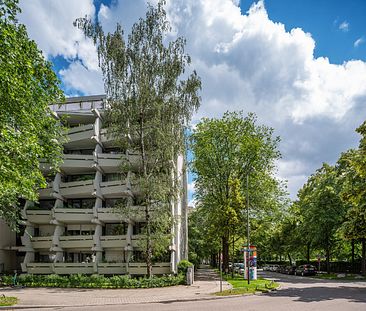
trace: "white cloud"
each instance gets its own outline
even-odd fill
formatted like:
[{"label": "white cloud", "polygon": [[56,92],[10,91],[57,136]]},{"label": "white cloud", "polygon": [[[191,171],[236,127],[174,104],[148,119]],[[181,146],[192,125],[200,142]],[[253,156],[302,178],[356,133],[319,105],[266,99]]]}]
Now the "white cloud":
[{"label": "white cloud", "polygon": [[356,48],[365,42],[365,38],[363,37],[361,37],[357,39],[354,43],[354,47],[356,47]]},{"label": "white cloud", "polygon": [[348,32],[349,30],[349,23],[347,21],[343,21],[339,26],[339,29],[344,32]]},{"label": "white cloud", "polygon": [[103,94],[104,92],[102,77],[100,70],[94,70],[88,69],[79,61],[75,61],[66,69],[60,71],[60,75],[64,83],[68,89],[81,90],[87,95]]},{"label": "white cloud", "polygon": [[[283,156],[279,169],[280,178],[288,179],[293,196],[299,186],[323,161],[334,162],[341,152],[357,144],[358,137],[353,131],[363,120],[366,110],[366,63],[355,59],[339,65],[330,63],[326,57],[314,58],[315,42],[311,35],[298,27],[287,32],[283,24],[270,20],[262,0],[256,3],[242,16],[236,0],[167,0],[167,12],[175,34],[184,36],[187,40],[186,50],[192,57],[192,66],[202,78],[202,105],[194,121],[203,116],[218,117],[228,110],[254,111],[259,115],[259,122],[275,127],[277,135],[282,137],[281,149]],[[72,26],[73,19],[87,14],[94,15],[92,0],[76,1],[55,1],[28,0],[22,2],[23,14],[21,20],[26,23],[31,35],[47,55],[61,55],[72,60],[77,56],[78,60],[60,73],[66,86],[91,94],[100,93],[102,89],[100,73],[96,70],[97,58],[92,43],[84,38],[81,32]],[[116,22],[120,22],[128,34],[131,24],[146,13],[146,0],[119,0],[110,7],[102,5],[98,17],[106,30],[113,31]],[[364,38],[355,41],[355,48],[363,43]]]},{"label": "white cloud", "polygon": [[187,189],[189,193],[191,193],[195,191],[195,182],[193,181],[190,183],[188,183]]}]

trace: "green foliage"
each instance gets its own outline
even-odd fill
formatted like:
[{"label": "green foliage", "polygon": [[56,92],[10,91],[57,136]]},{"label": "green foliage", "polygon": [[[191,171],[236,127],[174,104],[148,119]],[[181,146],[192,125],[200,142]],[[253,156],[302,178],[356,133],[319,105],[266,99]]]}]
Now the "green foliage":
[{"label": "green foliage", "polygon": [[46,61],[34,42],[28,38],[25,26],[18,23],[16,16],[20,11],[17,0],[0,1],[0,134],[0,217],[6,220],[15,230],[19,219],[19,198],[36,201],[38,193],[38,188],[47,186],[45,180],[39,168],[41,158],[50,163],[52,168],[56,168],[61,159],[62,145],[62,129],[58,121],[54,118],[48,104],[56,102],[62,102],[63,94],[59,87],[59,82],[52,68],[50,62]]},{"label": "green foliage", "polygon": [[[150,276],[153,256],[165,251],[170,242],[171,236],[168,232],[173,223],[171,212],[171,206],[182,190],[177,171],[177,157],[185,154],[185,129],[194,111],[198,109],[200,102],[199,92],[202,83],[194,70],[189,76],[185,72],[191,61],[189,56],[184,52],[185,40],[180,37],[175,40],[167,42],[167,35],[170,29],[163,6],[165,1],[159,1],[156,7],[149,5],[145,19],[141,19],[133,25],[131,32],[126,41],[122,28],[118,24],[114,33],[105,34],[101,26],[87,19],[78,19],[75,24],[84,31],[85,35],[92,38],[97,48],[100,65],[103,73],[105,89],[110,109],[106,112],[107,126],[109,132],[122,148],[140,155],[140,169],[134,177],[133,181],[139,188],[140,212],[146,224],[146,229],[140,246],[144,249],[148,272]],[[132,208],[135,215],[137,214],[130,201],[126,206],[122,206],[118,211],[124,216],[129,214],[128,210]],[[123,166],[124,170],[130,166],[127,158]]]},{"label": "green foliage", "polygon": [[247,280],[244,280],[243,277],[237,276],[233,278],[229,276],[225,276],[225,280],[230,283],[233,287],[232,289],[217,293],[215,295],[222,296],[238,295],[249,294],[253,294],[257,292],[267,292],[274,289],[278,288],[279,284],[270,280],[259,278],[256,280],[251,280],[250,284],[247,283]]},{"label": "green foliage", "polygon": [[[80,274],[67,276],[55,275],[39,275],[23,274],[18,279],[18,284],[28,287],[47,287],[70,288],[146,288],[159,287],[172,286],[184,284],[185,280],[184,275],[155,277],[151,278],[132,278],[127,275],[117,275],[110,277],[106,277],[98,275],[93,275],[89,276]],[[12,276],[3,276],[3,285],[12,285]]]},{"label": "green foliage", "polygon": [[10,306],[14,305],[18,302],[18,298],[16,297],[4,296],[0,296],[0,306]]},{"label": "green foliage", "polygon": [[191,267],[193,267],[193,263],[192,263],[187,260],[181,260],[178,264],[178,272],[180,273],[184,273],[184,274],[186,273],[188,268]]},{"label": "green foliage", "polygon": [[[245,236],[247,200],[246,178],[249,174],[248,190],[250,201],[250,218],[253,237],[260,235],[259,231],[263,231],[264,222],[270,223],[277,215],[277,211],[286,206],[282,185],[274,177],[275,162],[280,156],[277,146],[279,142],[279,137],[273,137],[273,129],[262,125],[258,125],[254,113],[244,117],[241,112],[227,113],[220,119],[203,119],[197,126],[191,137],[191,148],[194,154],[192,169],[197,176],[195,180],[197,207],[190,219],[197,226],[197,230],[193,228],[196,235],[190,235],[190,245],[199,244],[211,249],[211,253],[217,252],[222,240],[224,256],[224,265],[228,263],[228,247],[232,237]],[[254,238],[256,242],[261,239]]]}]

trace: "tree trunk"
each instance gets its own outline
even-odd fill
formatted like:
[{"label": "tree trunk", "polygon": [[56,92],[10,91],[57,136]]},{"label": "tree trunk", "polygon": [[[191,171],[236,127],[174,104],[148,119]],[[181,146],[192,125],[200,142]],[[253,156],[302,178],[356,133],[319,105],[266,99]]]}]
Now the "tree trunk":
[{"label": "tree trunk", "polygon": [[351,272],[354,273],[355,271],[354,261],[355,257],[355,243],[354,239],[352,239],[351,244],[352,249],[351,262]]},{"label": "tree trunk", "polygon": [[216,261],[217,257],[216,259],[216,255],[217,254],[213,253],[211,255],[211,266],[213,267],[217,267],[217,259]]},{"label": "tree trunk", "polygon": [[232,256],[231,263],[232,261],[231,270],[232,278],[234,278],[234,270],[235,254],[234,235],[232,238]]},{"label": "tree trunk", "polygon": [[223,237],[222,240],[223,259],[222,261],[223,269],[222,267],[223,272],[228,273],[229,259],[229,242],[227,237]]},{"label": "tree trunk", "polygon": [[146,206],[145,210],[146,230],[146,261],[147,275],[149,279],[152,275],[152,250],[151,235],[150,216],[148,206]]},{"label": "tree trunk", "polygon": [[292,266],[292,259],[290,253],[288,253],[288,257],[290,265]]},{"label": "tree trunk", "polygon": [[329,243],[326,248],[326,268],[328,275],[330,272],[330,248]]},{"label": "tree trunk", "polygon": [[362,238],[362,265],[361,263],[362,275],[365,276],[366,276],[366,239],[364,238]]}]

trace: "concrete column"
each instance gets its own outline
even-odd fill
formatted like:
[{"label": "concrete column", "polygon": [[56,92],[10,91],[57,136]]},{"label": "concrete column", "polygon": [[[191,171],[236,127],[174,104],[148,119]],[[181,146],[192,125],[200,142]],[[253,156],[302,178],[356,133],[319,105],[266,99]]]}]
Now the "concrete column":
[{"label": "concrete column", "polygon": [[61,223],[55,220],[52,220],[51,223],[55,225],[55,228],[54,233],[52,239],[52,244],[50,250],[50,252],[54,252],[55,254],[55,256],[53,262],[63,262],[63,250],[60,246],[60,236],[62,236],[64,234],[65,230],[64,224]]},{"label": "concrete column", "polygon": [[24,260],[21,266],[23,272],[27,272],[27,267],[25,266],[29,263],[34,262],[35,258],[34,254],[34,250],[32,244],[31,239],[34,235],[34,227],[32,223],[27,222],[24,234],[21,238],[22,244],[25,246],[21,248],[21,250],[26,252],[25,255]]}]

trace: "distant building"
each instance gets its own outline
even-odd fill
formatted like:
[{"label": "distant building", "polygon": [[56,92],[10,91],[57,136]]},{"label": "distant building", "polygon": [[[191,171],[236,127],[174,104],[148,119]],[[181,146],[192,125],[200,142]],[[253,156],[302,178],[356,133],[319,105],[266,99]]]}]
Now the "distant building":
[{"label": "distant building", "polygon": [[[105,96],[87,96],[83,97],[69,98],[63,106],[52,105],[52,109],[57,115],[66,117],[68,125],[68,140],[64,145],[64,160],[60,168],[60,172],[53,176],[47,163],[42,164],[42,170],[48,182],[48,187],[39,191],[39,203],[27,201],[22,212],[25,226],[24,233],[21,237],[21,246],[16,246],[16,237],[4,224],[0,224],[0,269],[7,270],[14,269],[15,258],[21,261],[21,269],[23,273],[44,274],[73,274],[77,273],[92,274],[124,274],[141,275],[146,273],[146,268],[138,242],[141,237],[141,231],[144,225],[143,220],[136,217],[121,220],[121,217],[113,212],[113,206],[119,201],[128,199],[135,202],[139,195],[138,185],[134,183],[132,176],[139,166],[139,154],[119,149],[117,144],[107,134],[103,126],[103,113],[105,106]],[[179,156],[176,163],[177,173],[184,188],[177,202],[172,205],[172,213],[176,220],[173,230],[174,236],[171,241],[169,257],[163,262],[154,263],[153,274],[176,273],[179,260],[187,258],[187,183],[184,166],[184,158]],[[130,160],[132,169],[124,174],[120,174],[122,158]]]}]

